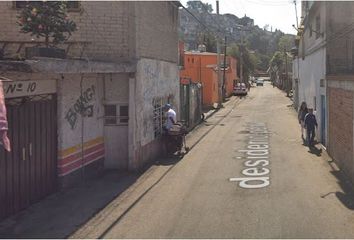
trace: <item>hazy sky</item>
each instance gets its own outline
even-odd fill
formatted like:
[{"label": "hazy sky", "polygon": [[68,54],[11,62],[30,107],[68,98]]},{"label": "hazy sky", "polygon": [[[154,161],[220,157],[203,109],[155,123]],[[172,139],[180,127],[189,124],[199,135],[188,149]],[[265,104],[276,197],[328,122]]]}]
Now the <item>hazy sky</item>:
[{"label": "hazy sky", "polygon": [[[262,28],[267,24],[273,27],[273,32],[276,28],[286,33],[296,34],[296,30],[292,26],[294,23],[296,27],[295,5],[293,0],[219,0],[220,14],[229,13],[233,14],[239,17],[243,17],[245,14],[255,20],[255,24]],[[209,3],[213,5],[214,12],[216,12],[216,0],[203,0],[204,3]],[[296,0],[298,12],[298,16],[300,19],[300,7],[301,3],[300,0]],[[187,1],[188,0],[184,0],[180,2],[185,6]]]}]

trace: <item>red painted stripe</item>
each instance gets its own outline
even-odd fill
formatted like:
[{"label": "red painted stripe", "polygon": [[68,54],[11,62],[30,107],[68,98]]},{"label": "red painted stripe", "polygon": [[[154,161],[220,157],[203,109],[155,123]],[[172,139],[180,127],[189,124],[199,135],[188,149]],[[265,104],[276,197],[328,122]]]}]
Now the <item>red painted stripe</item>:
[{"label": "red painted stripe", "polygon": [[[69,156],[62,159],[59,159],[58,164],[60,166],[65,165],[76,160],[80,159],[81,157],[81,152],[79,152]],[[84,157],[89,154],[98,150],[103,150],[104,148],[104,143],[97,145],[90,148],[84,150]]]},{"label": "red painted stripe", "polygon": [[[71,170],[61,174],[58,174],[58,176],[62,177],[66,175],[68,175],[73,172],[75,172],[75,171],[80,169],[81,167],[82,166],[75,168]],[[84,164],[85,166],[91,164],[93,162],[97,161],[101,159],[103,159],[102,155],[101,157],[99,157],[88,162]]]},{"label": "red painted stripe", "polygon": [[75,169],[76,168],[81,168],[82,165],[87,163],[97,158],[103,158],[104,156],[104,150],[102,150],[84,158],[84,161],[78,161],[74,162],[71,164],[64,166],[58,167],[58,174],[61,175],[62,175],[70,171]]}]

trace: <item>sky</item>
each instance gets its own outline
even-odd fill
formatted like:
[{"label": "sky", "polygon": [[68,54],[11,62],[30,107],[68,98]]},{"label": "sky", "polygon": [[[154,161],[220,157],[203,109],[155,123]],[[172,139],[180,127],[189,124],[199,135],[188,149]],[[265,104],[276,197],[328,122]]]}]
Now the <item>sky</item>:
[{"label": "sky", "polygon": [[[292,27],[293,23],[296,27],[296,18],[294,0],[219,0],[219,8],[220,14],[230,13],[235,15],[238,17],[243,17],[245,14],[254,20],[255,25],[257,25],[262,28],[268,23],[274,29],[272,30],[279,29],[285,33],[296,34],[296,30]],[[204,0],[201,2],[212,4],[213,6],[214,14],[216,11],[216,0]],[[298,16],[300,18],[301,11],[300,10],[301,4],[300,0],[296,0]],[[185,6],[188,0],[184,0],[180,2]],[[270,26],[268,30],[271,30]]]}]

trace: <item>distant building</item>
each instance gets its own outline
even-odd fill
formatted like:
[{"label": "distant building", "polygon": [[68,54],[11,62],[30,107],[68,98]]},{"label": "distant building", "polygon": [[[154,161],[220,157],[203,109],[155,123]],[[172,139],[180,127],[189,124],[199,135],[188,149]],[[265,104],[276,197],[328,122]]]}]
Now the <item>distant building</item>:
[{"label": "distant building", "polygon": [[[180,76],[183,77],[190,78],[192,82],[198,83],[202,84],[203,94],[203,107],[210,107],[214,104],[218,102],[219,96],[219,89],[217,73],[217,54],[208,52],[185,52],[184,63],[184,69],[180,71]],[[225,75],[225,92],[228,97],[232,94],[234,83],[238,79],[237,74],[237,61],[234,57],[226,56]],[[223,76],[223,72],[224,68],[221,66],[221,76]]]}]

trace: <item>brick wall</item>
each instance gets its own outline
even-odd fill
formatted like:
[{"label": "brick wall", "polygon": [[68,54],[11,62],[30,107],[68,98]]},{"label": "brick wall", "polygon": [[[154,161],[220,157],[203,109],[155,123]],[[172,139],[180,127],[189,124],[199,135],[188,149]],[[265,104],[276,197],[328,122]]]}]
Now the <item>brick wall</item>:
[{"label": "brick wall", "polygon": [[[78,29],[68,41],[88,42],[90,43],[87,47],[82,57],[94,60],[113,61],[121,61],[129,58],[134,52],[134,34],[130,34],[132,21],[129,13],[132,8],[132,3],[120,1],[103,2],[83,1],[79,3],[81,4],[80,11],[74,12],[69,12],[69,17],[76,22]],[[28,34],[23,34],[19,32],[20,28],[16,23],[19,10],[15,9],[11,0],[4,2],[0,2],[0,14],[1,18],[0,25],[1,32],[0,37],[0,41],[31,41],[32,37]],[[71,47],[69,53],[70,57],[79,57],[83,46],[79,43]],[[6,47],[6,53],[10,54],[15,52],[18,46],[13,44]],[[23,48],[22,54],[25,52]]]},{"label": "brick wall", "polygon": [[353,182],[354,177],[353,158],[353,91],[346,90],[339,88],[334,88],[330,87],[328,90],[329,116],[329,153],[334,159],[340,167],[342,169],[350,176]]},{"label": "brick wall", "polygon": [[178,62],[178,9],[170,2],[147,2],[144,1],[136,3],[136,14],[137,48],[137,56],[140,57],[150,58],[172,62]]},{"label": "brick wall", "polygon": [[[178,58],[178,35],[177,31],[178,25],[178,9],[170,2],[140,2],[118,1],[82,1],[80,4],[80,11],[73,12],[69,12],[69,17],[76,22],[78,29],[68,41],[78,42],[80,43],[70,46],[69,57],[80,57],[83,46],[80,42],[89,42],[81,58],[88,58],[92,60],[111,61],[124,61],[133,58],[137,55],[138,58],[142,57],[162,60],[172,62],[177,62]],[[1,17],[0,26],[1,32],[0,37],[0,41],[31,41],[32,37],[28,34],[22,34],[19,32],[20,28],[16,23],[19,11],[13,7],[13,2],[8,1],[6,2],[0,2],[0,13]],[[18,45],[11,44],[5,48],[7,54],[16,52]],[[24,49],[20,52],[24,55]]]}]

